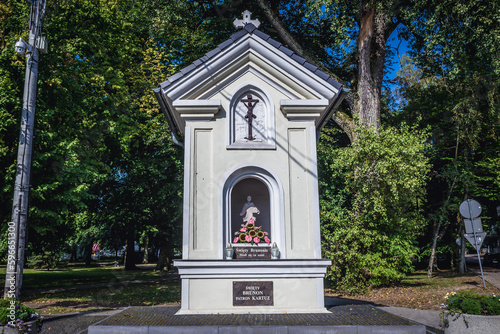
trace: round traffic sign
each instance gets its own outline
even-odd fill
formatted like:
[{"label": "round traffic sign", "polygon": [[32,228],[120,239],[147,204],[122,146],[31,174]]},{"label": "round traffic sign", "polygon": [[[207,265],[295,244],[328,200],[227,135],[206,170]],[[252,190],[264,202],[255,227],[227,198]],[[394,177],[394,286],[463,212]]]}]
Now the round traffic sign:
[{"label": "round traffic sign", "polygon": [[482,210],[481,205],[476,201],[472,199],[469,199],[461,203],[459,210],[462,216],[469,219],[477,217],[481,214]]}]

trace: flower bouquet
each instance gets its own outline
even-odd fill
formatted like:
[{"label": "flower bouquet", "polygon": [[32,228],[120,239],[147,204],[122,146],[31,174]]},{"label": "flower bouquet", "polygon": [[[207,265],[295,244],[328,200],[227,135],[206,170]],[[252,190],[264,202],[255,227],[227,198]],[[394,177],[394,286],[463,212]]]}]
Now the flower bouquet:
[{"label": "flower bouquet", "polygon": [[269,244],[271,241],[268,236],[268,232],[263,231],[261,226],[255,226],[255,221],[252,217],[246,224],[242,224],[240,229],[235,233],[235,237],[232,243],[242,243],[259,244],[263,242]]}]

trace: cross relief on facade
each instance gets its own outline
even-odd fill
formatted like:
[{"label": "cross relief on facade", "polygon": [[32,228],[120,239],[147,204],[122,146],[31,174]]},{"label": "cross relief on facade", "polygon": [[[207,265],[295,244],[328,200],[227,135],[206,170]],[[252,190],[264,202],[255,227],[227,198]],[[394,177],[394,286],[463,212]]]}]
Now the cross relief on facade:
[{"label": "cross relief on facade", "polygon": [[248,135],[244,138],[251,141],[255,139],[252,132],[252,127],[253,119],[257,118],[257,117],[253,112],[253,110],[255,106],[259,101],[258,99],[253,99],[252,95],[248,94],[246,99],[243,99],[239,102],[242,102],[247,108],[247,113],[245,117],[248,121]]}]

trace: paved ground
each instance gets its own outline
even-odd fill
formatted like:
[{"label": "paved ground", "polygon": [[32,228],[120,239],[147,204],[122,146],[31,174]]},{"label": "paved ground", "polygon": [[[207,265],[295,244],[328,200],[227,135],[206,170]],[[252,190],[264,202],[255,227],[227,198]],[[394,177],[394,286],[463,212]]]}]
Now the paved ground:
[{"label": "paved ground", "polygon": [[180,306],[134,307],[110,311],[86,313],[78,313],[66,315],[54,316],[46,319],[41,333],[81,334],[88,333],[88,326],[93,325],[120,326],[184,326],[188,325],[195,326],[243,326],[247,325],[274,326],[345,326],[400,326],[404,327],[422,324],[427,325],[427,333],[439,333],[439,311],[425,311],[374,305],[360,301],[352,301],[347,299],[333,298],[327,298],[326,302],[331,314],[286,314],[264,315],[251,315],[247,314],[237,315],[173,316]]},{"label": "paved ground", "polygon": [[[500,268],[486,267],[483,266],[483,272],[485,281],[486,281],[500,290]],[[467,254],[466,259],[467,269],[476,273],[479,277],[481,274],[477,254]]]},{"label": "paved ground", "polygon": [[397,316],[399,316],[417,323],[424,324],[427,328],[428,332],[435,333],[440,333],[440,311],[430,310],[421,310],[398,307],[369,303],[364,301],[344,298],[337,298],[325,297],[325,305],[329,308],[333,306],[352,305],[371,305],[379,309]]},{"label": "paved ground", "polygon": [[86,333],[89,326],[94,324],[122,311],[124,309],[118,309],[116,310],[98,312],[84,312],[69,314],[54,315],[45,317],[41,333],[43,334],[47,333],[60,334],[73,334]]}]

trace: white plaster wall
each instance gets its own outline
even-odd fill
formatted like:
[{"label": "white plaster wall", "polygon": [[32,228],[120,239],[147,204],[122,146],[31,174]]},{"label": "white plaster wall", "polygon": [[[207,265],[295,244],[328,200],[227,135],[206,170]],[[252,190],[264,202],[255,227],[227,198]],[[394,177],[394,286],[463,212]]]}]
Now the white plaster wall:
[{"label": "white plaster wall", "polygon": [[[268,313],[273,312],[294,312],[320,312],[324,311],[323,305],[318,305],[318,295],[317,282],[316,278],[260,279],[251,278],[251,282],[260,281],[273,281],[274,306],[233,306],[233,282],[238,281],[248,281],[248,279],[189,279],[189,310],[194,313],[254,313],[263,312]],[[323,292],[321,289],[321,302],[323,298]]]},{"label": "white plaster wall", "polygon": [[[222,204],[220,190],[225,181],[225,174],[230,170],[244,163],[252,163],[263,166],[277,176],[283,186],[284,196],[284,210],[286,245],[278,245],[282,250],[285,246],[288,259],[320,258],[319,243],[319,209],[313,193],[317,190],[316,158],[314,137],[314,121],[290,121],[281,113],[279,100],[291,98],[280,91],[273,84],[251,72],[247,72],[215,94],[209,99],[221,99],[222,108],[212,121],[186,120],[187,131],[186,136],[190,137],[188,150],[192,152],[188,198],[190,204],[189,225],[188,256],[184,259],[220,259],[225,240],[221,240],[222,218],[218,209]],[[226,148],[228,127],[226,109],[229,105],[229,98],[243,83],[254,82],[272,96],[274,103],[274,111],[276,131],[276,150],[230,150]]]}]

